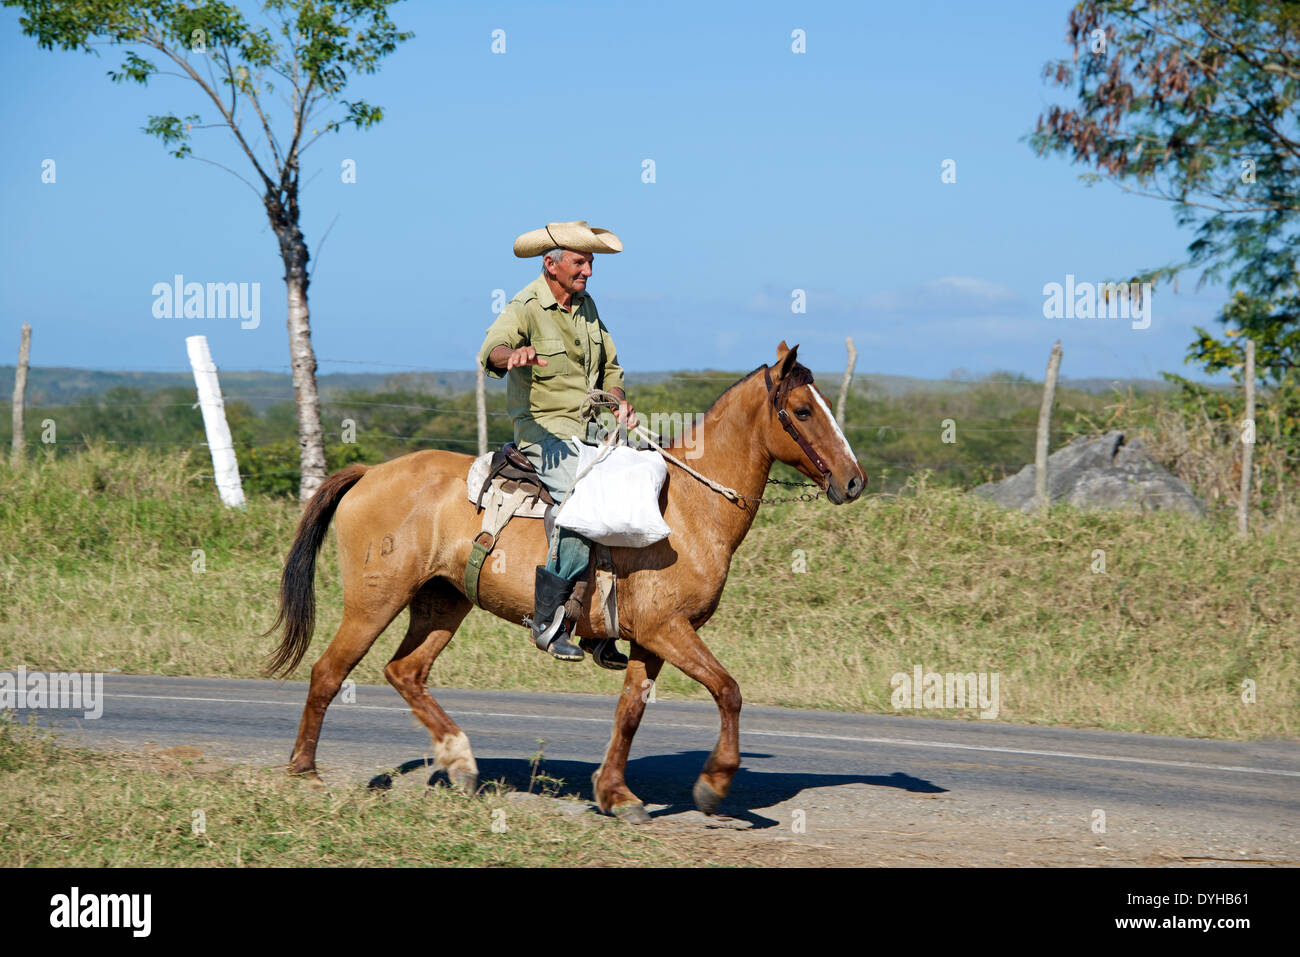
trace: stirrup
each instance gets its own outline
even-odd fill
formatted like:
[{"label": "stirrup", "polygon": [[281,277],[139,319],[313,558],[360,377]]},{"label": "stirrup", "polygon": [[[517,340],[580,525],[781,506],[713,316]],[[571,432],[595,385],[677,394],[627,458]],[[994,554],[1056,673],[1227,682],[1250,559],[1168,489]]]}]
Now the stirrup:
[{"label": "stirrup", "polygon": [[616,639],[610,638],[582,638],[579,642],[580,648],[591,654],[595,663],[601,668],[618,671],[626,670],[629,659],[617,650]]},{"label": "stirrup", "polygon": [[534,634],[534,641],[539,649],[547,652],[557,659],[567,661],[582,661],[585,657],[583,649],[571,643],[566,629],[563,628],[564,620],[564,610],[562,605],[551,622],[542,632]]},{"label": "stirrup", "polygon": [[534,620],[530,617],[524,618],[524,624],[529,627],[535,644],[542,651],[548,650],[552,642],[562,629],[564,618],[564,609],[561,605],[556,611],[550,622],[540,629],[534,626]]}]

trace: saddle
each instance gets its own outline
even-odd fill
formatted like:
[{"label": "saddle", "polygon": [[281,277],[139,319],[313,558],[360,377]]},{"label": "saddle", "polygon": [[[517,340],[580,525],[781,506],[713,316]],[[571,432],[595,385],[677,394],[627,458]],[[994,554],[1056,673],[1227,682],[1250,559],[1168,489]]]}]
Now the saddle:
[{"label": "saddle", "polygon": [[539,501],[549,505],[557,504],[545,487],[530,461],[519,450],[514,442],[509,442],[492,454],[487,474],[476,496],[476,511],[483,511],[483,497],[498,478],[502,489],[508,495],[522,488],[532,499],[532,506],[536,507]]},{"label": "saddle", "polygon": [[[478,585],[482,566],[505,526],[515,517],[544,519],[548,540],[553,530],[553,512],[557,504],[531,463],[512,441],[500,449],[479,457],[472,465],[466,479],[467,496],[483,516],[481,531],[475,536],[465,571],[466,594],[475,605],[479,605]],[[577,582],[565,609],[572,628],[577,621],[592,581],[597,583],[598,599],[592,611],[598,612],[604,621],[592,620],[593,627],[606,632],[605,637],[617,637],[616,572],[608,546],[592,542],[592,558],[588,576]]]}]

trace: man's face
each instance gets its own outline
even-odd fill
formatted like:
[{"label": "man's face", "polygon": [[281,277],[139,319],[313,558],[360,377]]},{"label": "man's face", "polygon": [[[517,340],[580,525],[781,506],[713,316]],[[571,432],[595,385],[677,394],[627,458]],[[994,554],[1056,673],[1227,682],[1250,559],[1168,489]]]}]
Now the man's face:
[{"label": "man's face", "polygon": [[594,254],[564,250],[558,263],[552,259],[545,260],[547,274],[571,296],[580,292],[585,292],[588,278],[592,275]]}]

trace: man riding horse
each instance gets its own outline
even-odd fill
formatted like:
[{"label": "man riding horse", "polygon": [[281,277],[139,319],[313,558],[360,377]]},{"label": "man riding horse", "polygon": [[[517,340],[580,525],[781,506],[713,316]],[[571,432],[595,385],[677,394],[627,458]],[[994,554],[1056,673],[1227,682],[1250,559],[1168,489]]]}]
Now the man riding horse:
[{"label": "man riding horse", "polygon": [[[574,435],[594,441],[596,422],[581,420],[581,405],[591,389],[602,389],[619,397],[618,422],[629,429],[637,427],[636,415],[624,392],[624,378],[612,339],[586,289],[596,253],[620,253],[623,244],[611,231],[590,228],[585,221],[552,223],[519,236],[514,245],[514,254],[521,259],[543,255],[543,273],[515,295],[488,330],[478,358],[488,375],[508,378],[507,409],[513,420],[516,446],[527,458],[556,502],[562,502],[577,477],[578,452],[570,441]],[[570,641],[564,607],[590,562],[591,541],[558,525],[550,542],[546,566],[537,566],[531,631],[535,643],[559,660],[582,661],[586,649],[601,668],[625,670],[628,659],[617,650],[615,639],[582,638],[577,646]]]}]

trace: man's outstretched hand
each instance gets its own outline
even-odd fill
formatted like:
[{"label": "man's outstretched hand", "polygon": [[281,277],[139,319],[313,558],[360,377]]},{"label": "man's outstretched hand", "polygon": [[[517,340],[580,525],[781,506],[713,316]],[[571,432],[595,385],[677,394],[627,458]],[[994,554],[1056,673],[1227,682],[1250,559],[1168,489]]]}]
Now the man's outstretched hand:
[{"label": "man's outstretched hand", "polygon": [[[512,350],[507,345],[497,345],[489,355],[489,361],[493,367],[507,372],[515,368],[531,365],[545,366],[549,363],[545,358],[538,356],[534,347],[527,344]],[[633,407],[626,399],[622,389],[614,390],[620,401],[616,419],[628,429],[634,429],[638,426],[639,420]]]},{"label": "man's outstretched hand", "polygon": [[512,350],[508,346],[502,345],[494,348],[489,355],[489,360],[493,366],[504,371],[509,371],[515,368],[530,365],[544,366],[548,364],[547,360],[537,355],[535,348],[528,344]]},{"label": "man's outstretched hand", "polygon": [[518,348],[511,352],[506,365],[507,371],[517,367],[532,365],[544,366],[548,364],[547,360],[537,355],[534,347],[526,345]]}]

